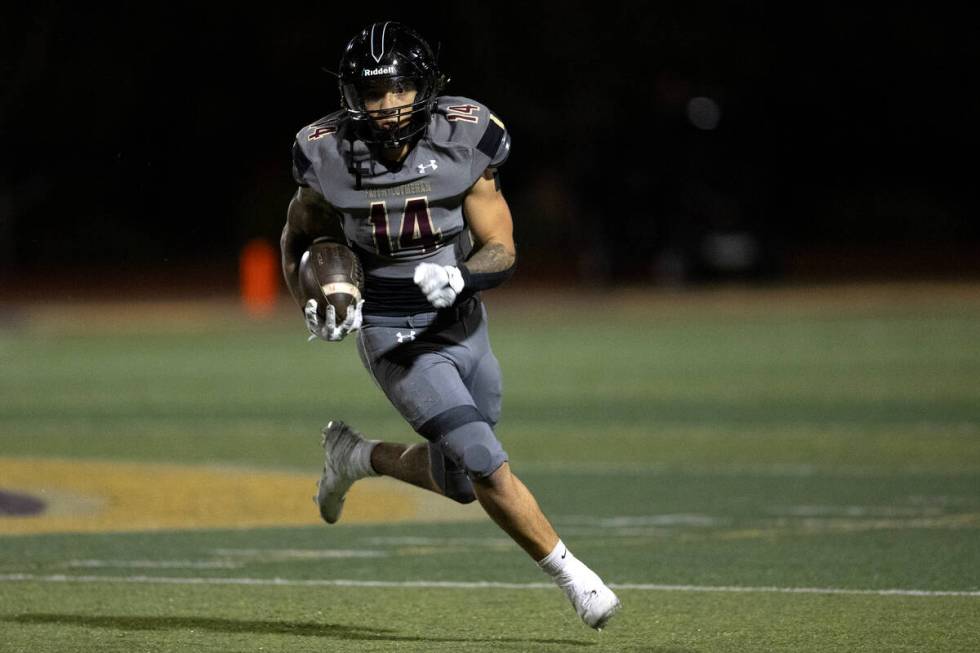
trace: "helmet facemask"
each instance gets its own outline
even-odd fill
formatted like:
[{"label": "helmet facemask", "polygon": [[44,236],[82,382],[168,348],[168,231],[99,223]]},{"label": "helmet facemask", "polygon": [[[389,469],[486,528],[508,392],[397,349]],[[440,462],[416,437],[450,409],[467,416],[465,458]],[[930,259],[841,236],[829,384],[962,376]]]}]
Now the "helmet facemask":
[{"label": "helmet facemask", "polygon": [[[345,108],[358,129],[359,137],[366,142],[378,145],[386,149],[395,149],[410,141],[427,127],[436,95],[432,84],[421,78],[404,76],[394,76],[359,80],[341,85],[341,92]],[[387,107],[380,108],[380,104],[387,98],[390,92],[392,100]],[[399,96],[406,96],[406,102],[398,103]]]}]

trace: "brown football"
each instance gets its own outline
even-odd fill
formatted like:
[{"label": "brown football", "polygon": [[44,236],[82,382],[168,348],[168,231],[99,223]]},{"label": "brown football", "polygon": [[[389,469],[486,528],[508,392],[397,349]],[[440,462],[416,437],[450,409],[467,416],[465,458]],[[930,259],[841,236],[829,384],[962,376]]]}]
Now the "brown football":
[{"label": "brown football", "polygon": [[334,306],[338,325],[346,318],[348,307],[361,300],[364,287],[364,275],[362,265],[357,255],[346,245],[330,241],[322,241],[313,244],[302,256],[299,265],[299,281],[304,300],[316,299],[318,303],[318,315],[324,319],[327,304]]}]

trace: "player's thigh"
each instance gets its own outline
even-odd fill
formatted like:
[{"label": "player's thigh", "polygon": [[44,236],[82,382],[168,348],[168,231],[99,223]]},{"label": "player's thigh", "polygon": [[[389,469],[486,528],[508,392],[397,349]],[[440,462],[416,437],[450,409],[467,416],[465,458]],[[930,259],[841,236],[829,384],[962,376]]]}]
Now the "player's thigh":
[{"label": "player's thigh", "polygon": [[460,369],[465,370],[465,383],[478,409],[492,426],[498,422],[501,410],[502,386],[501,367],[491,348],[490,343],[486,308],[481,304],[476,311],[467,316],[463,324],[466,334],[465,341],[451,350],[451,355],[457,362]]},{"label": "player's thigh", "polygon": [[461,406],[475,406],[474,401],[455,364],[441,354],[425,351],[409,356],[404,350],[397,356],[384,355],[376,358],[367,357],[370,364],[369,368],[376,381],[392,404],[409,424],[417,431],[430,420]]},{"label": "player's thigh", "polygon": [[502,403],[502,377],[500,365],[493,352],[488,349],[484,355],[478,362],[467,379],[466,384],[477,408],[490,424],[494,425],[499,421]]}]

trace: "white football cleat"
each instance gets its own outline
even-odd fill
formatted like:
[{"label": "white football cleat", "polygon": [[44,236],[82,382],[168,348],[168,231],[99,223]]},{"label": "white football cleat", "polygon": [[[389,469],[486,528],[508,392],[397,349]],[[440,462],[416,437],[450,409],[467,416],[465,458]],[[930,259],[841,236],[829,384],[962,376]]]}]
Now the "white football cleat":
[{"label": "white football cleat", "polygon": [[559,582],[559,586],[563,589],[579,616],[585,624],[597,630],[602,630],[621,607],[621,603],[616,595],[595,573],[588,569],[588,573],[582,575],[575,579],[566,578]]},{"label": "white football cleat", "polygon": [[330,421],[323,430],[321,442],[325,455],[322,475],[317,484],[318,488],[317,496],[313,497],[319,508],[321,516],[327,523],[333,524],[338,520],[342,511],[348,490],[355,481],[367,475],[356,468],[356,454],[359,447],[369,443],[362,436],[341,421]]}]

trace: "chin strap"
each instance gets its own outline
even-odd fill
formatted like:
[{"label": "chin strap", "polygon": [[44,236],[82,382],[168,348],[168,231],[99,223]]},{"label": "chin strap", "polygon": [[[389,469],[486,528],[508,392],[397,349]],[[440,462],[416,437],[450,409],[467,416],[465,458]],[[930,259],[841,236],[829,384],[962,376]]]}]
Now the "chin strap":
[{"label": "chin strap", "polygon": [[348,157],[348,170],[355,178],[355,190],[362,190],[362,175],[367,171],[354,161],[354,149],[356,140],[353,134],[353,130],[348,126],[346,138],[349,146]]}]

